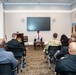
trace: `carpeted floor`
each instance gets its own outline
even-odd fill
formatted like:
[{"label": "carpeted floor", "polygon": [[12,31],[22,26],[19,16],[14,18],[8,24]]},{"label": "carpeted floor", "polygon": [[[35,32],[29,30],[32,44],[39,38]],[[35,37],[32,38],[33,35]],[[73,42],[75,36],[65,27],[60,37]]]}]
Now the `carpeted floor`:
[{"label": "carpeted floor", "polygon": [[33,47],[34,46],[27,46],[27,48],[26,61],[25,59],[26,63],[25,67],[20,75],[55,75],[54,72],[54,64],[51,65],[51,69],[48,68],[48,62],[47,64],[45,58],[44,60],[43,49],[39,47],[38,46],[36,52]]}]

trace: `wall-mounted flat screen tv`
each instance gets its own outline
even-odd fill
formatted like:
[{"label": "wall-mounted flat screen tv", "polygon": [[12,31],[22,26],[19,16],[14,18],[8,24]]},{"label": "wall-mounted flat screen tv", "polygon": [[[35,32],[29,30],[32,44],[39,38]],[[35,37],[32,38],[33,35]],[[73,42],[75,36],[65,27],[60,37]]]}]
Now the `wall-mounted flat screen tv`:
[{"label": "wall-mounted flat screen tv", "polygon": [[27,17],[27,31],[38,31],[36,30],[45,31],[50,31],[50,17]]}]

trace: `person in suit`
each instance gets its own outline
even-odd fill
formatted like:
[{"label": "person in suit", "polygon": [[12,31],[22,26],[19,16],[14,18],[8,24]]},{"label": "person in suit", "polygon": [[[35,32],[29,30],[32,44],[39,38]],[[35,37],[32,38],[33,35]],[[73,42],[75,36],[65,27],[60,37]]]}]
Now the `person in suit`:
[{"label": "person in suit", "polygon": [[11,40],[7,42],[7,50],[8,48],[9,47],[19,48],[18,47],[20,48],[24,51],[27,49],[16,39],[17,37],[16,33],[13,33],[12,35],[12,39]]},{"label": "person in suit", "polygon": [[[13,64],[13,68],[16,68],[18,64],[18,62],[15,58],[12,52],[9,52],[5,50],[5,43],[4,39],[0,39],[0,64],[5,63],[12,63]],[[17,75],[16,71],[14,74],[15,75]]]},{"label": "person in suit", "polygon": [[58,61],[56,64],[55,68],[55,72],[58,74],[62,74],[64,72],[62,71],[67,71],[76,72],[76,42],[71,42],[69,45],[68,52],[70,53],[68,54],[67,55],[63,57],[59,60]]},{"label": "person in suit", "polygon": [[[16,39],[17,37],[16,33],[13,33],[12,35],[12,39],[11,40],[7,42],[7,50],[10,51],[11,51],[10,48],[20,48],[22,50],[22,54],[23,58],[22,61],[25,65],[26,63],[23,61],[25,60],[24,56],[26,56],[26,49],[24,45],[19,41]],[[19,60],[18,61],[21,65],[21,61]],[[21,69],[21,66],[20,67]]]},{"label": "person in suit", "polygon": [[34,39],[34,42],[38,42],[42,41],[42,37],[40,31],[38,30]]}]

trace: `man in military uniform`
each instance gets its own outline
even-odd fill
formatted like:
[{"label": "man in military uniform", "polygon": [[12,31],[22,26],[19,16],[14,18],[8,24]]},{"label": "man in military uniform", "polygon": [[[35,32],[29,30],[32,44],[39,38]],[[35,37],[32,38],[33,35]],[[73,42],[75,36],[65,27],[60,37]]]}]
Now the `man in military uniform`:
[{"label": "man in military uniform", "polygon": [[68,52],[70,53],[68,54],[64,57],[63,57],[56,63],[55,70],[56,73],[61,75],[64,71],[67,71],[76,72],[76,42],[71,42],[69,45]]}]

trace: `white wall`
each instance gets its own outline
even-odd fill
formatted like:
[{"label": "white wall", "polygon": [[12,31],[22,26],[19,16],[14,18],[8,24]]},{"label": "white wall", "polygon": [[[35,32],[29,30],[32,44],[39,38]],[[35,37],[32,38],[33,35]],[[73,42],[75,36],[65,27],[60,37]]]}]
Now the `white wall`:
[{"label": "white wall", "polygon": [[[50,27],[51,25],[51,30],[49,31],[41,31],[42,36],[44,41],[46,42],[50,40],[52,38],[52,34],[55,32],[57,32],[59,36],[58,35],[58,39],[60,39],[60,36],[63,34],[65,34],[69,37],[71,33],[71,17],[70,13],[61,13],[63,12],[59,13],[61,12],[58,13],[54,12],[56,13],[46,12],[47,13],[43,12],[37,12],[39,13],[35,12],[30,13],[32,12],[19,13],[17,12],[15,13],[5,13],[5,26],[6,30],[5,28],[6,32],[5,34],[6,34],[9,41],[11,38],[11,34],[18,31],[22,33],[24,33],[24,35],[28,35],[29,43],[32,44],[33,42],[33,41],[36,31],[32,32],[27,31],[27,17],[50,17],[51,18],[50,23],[51,21]],[[25,21],[23,22],[22,23],[22,19],[23,17]],[[52,21],[53,18],[55,18],[55,22]]]},{"label": "white wall", "polygon": [[0,38],[3,38],[4,36],[4,31],[3,20],[3,5],[0,1]]},{"label": "white wall", "polygon": [[73,11],[71,15],[72,17],[72,23],[76,23],[76,10],[74,11]]},{"label": "white wall", "polygon": [[[49,17],[52,19],[50,20],[51,24],[50,23],[51,30],[49,31],[41,31],[41,32],[44,42],[48,42],[51,38],[52,40],[52,34],[55,32],[59,33],[58,34],[58,39],[60,39],[60,37],[62,34],[66,34],[69,38],[70,37],[71,31],[71,14],[70,10],[71,12],[71,7],[69,6],[62,6],[64,5],[60,6],[32,6],[34,7],[30,6],[24,6],[26,5],[22,6],[23,7],[16,5],[18,6],[14,5],[16,6],[7,5],[9,6],[5,6],[5,35],[7,35],[7,41],[11,39],[11,34],[18,31],[22,33],[25,33],[23,34],[28,36],[28,38],[29,44],[33,44],[33,42],[36,31],[31,32],[27,31],[27,17]],[[53,19],[55,19],[55,22],[53,22]],[[21,20],[24,19],[24,22]]]},{"label": "white wall", "polygon": [[75,22],[76,24],[76,1],[72,6],[72,10],[73,10],[71,15],[72,19],[72,23],[74,23]]}]

